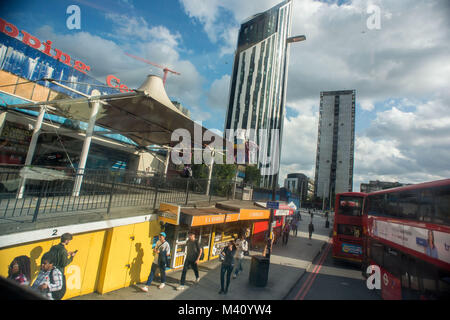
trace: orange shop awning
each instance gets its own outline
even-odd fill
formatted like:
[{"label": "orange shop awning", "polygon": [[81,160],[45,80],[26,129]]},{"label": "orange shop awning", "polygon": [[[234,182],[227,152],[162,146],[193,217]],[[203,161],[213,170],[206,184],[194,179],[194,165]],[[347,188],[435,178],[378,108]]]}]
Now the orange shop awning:
[{"label": "orange shop awning", "polygon": [[234,222],[239,220],[239,213],[238,213],[216,208],[181,208],[181,223],[185,224],[192,227],[206,225],[218,224],[223,223]]}]

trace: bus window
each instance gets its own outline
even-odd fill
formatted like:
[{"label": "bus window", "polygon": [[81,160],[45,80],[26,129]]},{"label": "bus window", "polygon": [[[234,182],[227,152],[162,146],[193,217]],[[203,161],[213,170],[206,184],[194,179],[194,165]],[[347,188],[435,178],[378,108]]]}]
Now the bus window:
[{"label": "bus window", "polygon": [[361,227],[359,226],[350,225],[342,224],[338,224],[337,232],[341,235],[345,235],[359,238],[362,234]]},{"label": "bus window", "polygon": [[438,288],[440,297],[438,298],[444,298],[449,299],[450,297],[450,275],[449,271],[445,271],[441,269],[440,269],[438,273]]},{"label": "bus window", "polygon": [[383,215],[384,209],[384,195],[376,195],[372,196],[369,196],[368,199],[368,214],[373,215]]},{"label": "bus window", "polygon": [[340,196],[339,200],[339,204],[338,213],[339,214],[351,216],[362,216],[362,207],[363,199],[362,197]]},{"label": "bus window", "polygon": [[422,291],[424,291],[427,297],[435,298],[437,293],[438,277],[437,268],[428,263],[424,261],[418,261],[418,271],[420,279],[422,283]]},{"label": "bus window", "polygon": [[390,194],[386,194],[385,206],[384,211],[385,214],[392,217],[396,217],[399,216],[398,201],[399,194],[395,193],[388,193]]},{"label": "bus window", "polygon": [[420,205],[418,211],[418,220],[426,222],[431,222],[434,214],[434,210],[433,195],[431,190],[423,190],[420,195],[421,199]]},{"label": "bus window", "polygon": [[401,262],[402,260],[401,267],[401,283],[403,288],[409,289],[410,283],[409,275],[408,270],[409,272],[408,265],[408,261],[409,259],[407,255],[403,254],[401,254]]},{"label": "bus window", "polygon": [[435,210],[434,223],[437,223],[450,225],[450,186],[446,186],[442,187],[434,189]]},{"label": "bus window", "polygon": [[396,250],[389,247],[385,247],[384,254],[384,268],[395,276],[397,277],[402,274],[401,273],[401,265],[402,263],[400,253]]},{"label": "bus window", "polygon": [[409,257],[408,266],[408,270],[410,277],[410,289],[418,292],[420,290],[419,279],[417,264],[417,260],[415,258],[411,257]]},{"label": "bus window", "polygon": [[382,266],[383,266],[383,258],[384,246],[378,242],[372,241],[371,246],[371,258],[377,265]]},{"label": "bus window", "polygon": [[398,212],[401,217],[407,219],[415,220],[417,219],[417,215],[419,204],[419,196],[418,192],[414,191],[406,191],[408,192],[403,192],[399,194],[398,201]]}]

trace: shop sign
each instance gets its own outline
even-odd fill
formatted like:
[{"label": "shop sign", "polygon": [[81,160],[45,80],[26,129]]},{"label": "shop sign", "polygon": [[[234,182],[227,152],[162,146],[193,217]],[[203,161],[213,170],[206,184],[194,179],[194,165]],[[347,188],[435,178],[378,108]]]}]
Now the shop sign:
[{"label": "shop sign", "polygon": [[198,215],[192,217],[192,221],[191,226],[197,226],[214,224],[223,223],[225,220],[225,215]]},{"label": "shop sign", "polygon": [[273,215],[278,216],[286,216],[290,215],[291,210],[285,209],[277,209],[279,210],[275,210],[275,214]]},{"label": "shop sign", "polygon": [[180,213],[180,206],[170,204],[166,203],[161,203],[159,209],[159,213],[158,220],[167,223],[174,225],[179,225]]},{"label": "shop sign", "polygon": [[[21,30],[22,36],[22,42],[27,45],[35,49],[39,50],[45,54],[69,66],[74,68],[79,71],[86,74],[86,71],[90,71],[91,67],[82,62],[78,60],[74,61],[74,66],[71,62],[71,57],[67,54],[58,49],[51,47],[52,42],[48,40],[42,43],[39,39],[23,30]],[[11,37],[19,40],[20,34],[19,29],[14,25],[0,18],[0,31],[7,35]],[[51,51],[53,49],[56,55],[53,55]]]},{"label": "shop sign", "polygon": [[233,213],[231,214],[226,214],[226,218],[225,221],[226,223],[231,222],[235,222],[239,220],[239,213]]},{"label": "shop sign", "polygon": [[240,220],[248,220],[265,219],[269,219],[270,215],[270,210],[265,210],[245,209],[241,209],[240,212]]}]

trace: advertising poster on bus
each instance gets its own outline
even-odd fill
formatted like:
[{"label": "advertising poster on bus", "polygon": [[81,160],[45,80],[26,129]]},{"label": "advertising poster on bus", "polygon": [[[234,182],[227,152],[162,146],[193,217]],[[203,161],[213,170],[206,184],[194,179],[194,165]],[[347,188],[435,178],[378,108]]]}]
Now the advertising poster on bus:
[{"label": "advertising poster on bus", "polygon": [[384,239],[413,250],[427,255],[430,257],[441,261],[450,264],[450,233],[427,229],[418,227],[408,226],[401,224],[378,220],[379,219],[372,219],[369,230],[370,235]]}]

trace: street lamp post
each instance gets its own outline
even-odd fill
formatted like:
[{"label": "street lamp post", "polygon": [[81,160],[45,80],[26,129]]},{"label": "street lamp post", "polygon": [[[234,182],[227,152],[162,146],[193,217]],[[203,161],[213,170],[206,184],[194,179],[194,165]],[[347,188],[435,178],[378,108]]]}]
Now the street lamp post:
[{"label": "street lamp post", "polygon": [[[299,36],[295,36],[287,38],[286,41],[285,53],[286,57],[285,66],[285,83],[287,78],[286,71],[289,60],[288,49],[287,51],[288,45],[288,44],[296,42],[298,42],[306,40],[306,36],[304,35],[297,35]],[[268,240],[270,239],[271,240],[270,245],[273,240],[272,237],[273,227],[274,213],[274,209],[270,209],[269,229]],[[275,201],[276,195],[276,184],[278,180],[278,175],[279,175],[278,171],[273,175],[272,188],[272,201]],[[270,262],[271,249],[267,248],[269,253],[267,256],[268,256]],[[278,142],[281,146],[281,135],[280,133]],[[267,246],[269,246],[269,242],[267,240]],[[279,121],[283,121],[282,117]],[[284,87],[286,91],[286,84]]]}]

